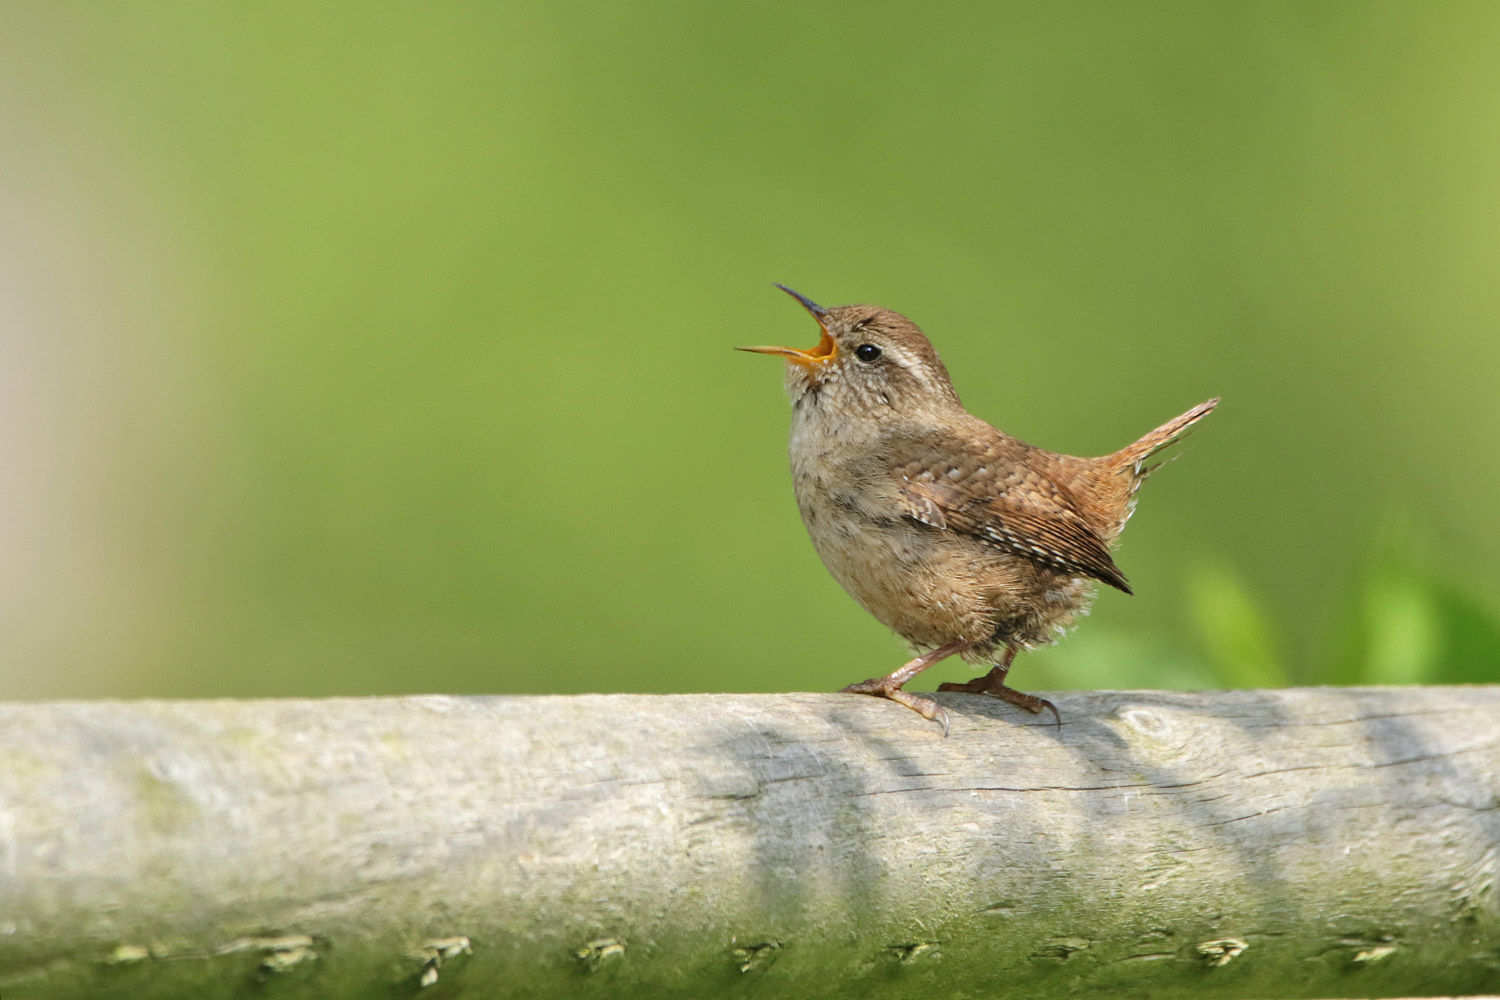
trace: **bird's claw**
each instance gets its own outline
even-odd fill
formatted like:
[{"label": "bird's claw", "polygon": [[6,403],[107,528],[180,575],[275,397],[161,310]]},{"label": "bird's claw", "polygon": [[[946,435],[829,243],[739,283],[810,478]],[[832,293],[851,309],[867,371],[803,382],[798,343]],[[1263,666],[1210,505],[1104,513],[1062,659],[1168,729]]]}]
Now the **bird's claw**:
[{"label": "bird's claw", "polygon": [[983,695],[997,698],[1011,703],[1034,714],[1051,711],[1057,726],[1061,727],[1060,713],[1053,703],[1045,699],[1018,691],[992,679],[992,674],[963,683],[945,682],[939,685],[938,692],[953,692]]},{"label": "bird's claw", "polygon": [[854,693],[886,698],[910,709],[929,720],[936,721],[942,725],[944,738],[948,735],[950,727],[950,719],[947,711],[932,699],[915,695],[889,683],[887,678],[874,678],[866,681],[846,686],[840,693]]}]

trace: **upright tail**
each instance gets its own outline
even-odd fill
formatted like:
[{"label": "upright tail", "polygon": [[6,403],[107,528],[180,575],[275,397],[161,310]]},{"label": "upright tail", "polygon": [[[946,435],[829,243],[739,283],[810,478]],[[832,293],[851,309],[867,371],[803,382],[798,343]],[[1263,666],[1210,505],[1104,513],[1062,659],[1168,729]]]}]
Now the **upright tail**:
[{"label": "upright tail", "polygon": [[1113,543],[1134,511],[1137,490],[1142,482],[1162,463],[1146,464],[1147,460],[1180,439],[1190,428],[1213,410],[1220,401],[1214,397],[1146,434],[1138,440],[1117,452],[1089,462],[1089,473],[1084,481],[1074,486],[1086,491],[1092,502],[1092,510],[1096,512],[1095,529],[1107,543]]},{"label": "upright tail", "polygon": [[1118,469],[1132,468],[1137,483],[1158,466],[1146,467],[1140,464],[1177,441],[1195,424],[1214,410],[1220,400],[1216,397],[1204,402],[1146,434],[1138,440],[1108,457],[1108,463]]}]

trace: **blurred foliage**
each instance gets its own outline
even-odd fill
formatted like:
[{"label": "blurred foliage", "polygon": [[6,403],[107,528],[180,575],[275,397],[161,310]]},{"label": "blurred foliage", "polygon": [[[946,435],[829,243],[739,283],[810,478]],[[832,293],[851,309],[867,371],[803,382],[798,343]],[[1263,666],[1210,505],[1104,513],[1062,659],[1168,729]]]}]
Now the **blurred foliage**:
[{"label": "blurred foliage", "polygon": [[[909,313],[934,337],[970,409],[1020,437],[1063,452],[1103,453],[1212,394],[1226,402],[1144,494],[1119,556],[1140,596],[1106,595],[1072,638],[1017,665],[1022,688],[1493,678],[1495,596],[1500,274],[1500,6],[1488,3],[964,3],[939,6],[513,3],[133,6],[35,0],[7,4],[0,44],[0,529],[0,697],[835,688],[898,663],[903,651],[826,577],[798,524],[784,464],[786,413],[775,363],[730,352],[741,342],[811,343],[810,324],[769,282],[783,281],[828,304],[870,300]],[[1359,555],[1390,510],[1411,511],[1442,560]]]},{"label": "blurred foliage", "polygon": [[1500,676],[1500,607],[1485,599],[1478,588],[1461,585],[1432,568],[1432,560],[1407,532],[1390,529],[1383,533],[1358,572],[1335,634],[1331,652],[1320,664],[1312,682],[1336,684],[1405,684],[1494,683]]},{"label": "blurred foliage", "polygon": [[1264,605],[1250,593],[1245,582],[1225,566],[1201,567],[1188,583],[1189,603],[1195,618],[1206,661],[1223,684],[1229,687],[1276,687],[1288,684],[1288,674],[1278,650],[1270,615]]},{"label": "blurred foliage", "polygon": [[1293,660],[1282,648],[1284,628],[1243,576],[1221,563],[1205,563],[1190,572],[1184,598],[1194,617],[1195,634],[1178,641],[1083,627],[1060,645],[1026,655],[1024,662],[1033,687],[1077,689],[1159,687],[1190,689],[1306,685],[1495,683],[1500,677],[1500,605],[1486,599],[1482,588],[1456,581],[1435,568],[1422,532],[1389,524],[1380,530],[1348,580],[1329,587],[1342,595],[1328,630],[1331,639],[1311,656]]}]

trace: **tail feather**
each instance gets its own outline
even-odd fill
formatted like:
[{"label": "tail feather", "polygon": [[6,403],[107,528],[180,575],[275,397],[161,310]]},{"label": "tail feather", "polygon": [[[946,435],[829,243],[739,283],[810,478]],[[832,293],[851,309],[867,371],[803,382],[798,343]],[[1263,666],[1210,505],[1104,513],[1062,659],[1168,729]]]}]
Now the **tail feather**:
[{"label": "tail feather", "polygon": [[1106,542],[1113,544],[1134,511],[1137,491],[1148,476],[1168,459],[1147,464],[1147,460],[1183,437],[1188,430],[1216,407],[1220,399],[1212,398],[1146,434],[1136,441],[1117,452],[1091,461],[1089,474],[1083,487],[1092,500],[1090,509],[1095,512],[1095,529]]},{"label": "tail feather", "polygon": [[1204,402],[1146,434],[1136,441],[1110,456],[1110,463],[1117,468],[1136,467],[1135,474],[1138,480],[1158,467],[1160,463],[1144,469],[1140,464],[1177,441],[1196,423],[1209,414],[1219,403],[1219,398],[1215,397]]}]

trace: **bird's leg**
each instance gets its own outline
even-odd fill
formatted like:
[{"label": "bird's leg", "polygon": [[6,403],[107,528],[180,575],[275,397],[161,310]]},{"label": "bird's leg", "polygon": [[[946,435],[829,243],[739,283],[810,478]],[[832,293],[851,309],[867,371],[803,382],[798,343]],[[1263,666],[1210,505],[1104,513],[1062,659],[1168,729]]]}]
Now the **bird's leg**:
[{"label": "bird's leg", "polygon": [[944,692],[956,692],[980,694],[992,694],[995,688],[1005,688],[1004,681],[1019,650],[1017,646],[1008,644],[1002,658],[987,675],[963,683],[947,682],[940,684],[938,690]]},{"label": "bird's leg", "polygon": [[1035,714],[1039,714],[1046,709],[1051,711],[1059,728],[1061,724],[1059,711],[1050,701],[1015,690],[1004,683],[1012,663],[1020,648],[1014,645],[1008,645],[1001,659],[987,675],[962,684],[949,682],[939,685],[939,692],[959,692],[989,695],[1005,700]]},{"label": "bird's leg", "polygon": [[948,713],[932,699],[918,696],[902,690],[903,685],[924,670],[942,660],[968,647],[971,643],[960,640],[941,646],[910,661],[889,675],[850,685],[842,689],[842,693],[857,693],[883,697],[908,707],[929,720],[941,720],[945,737],[949,727]]}]

